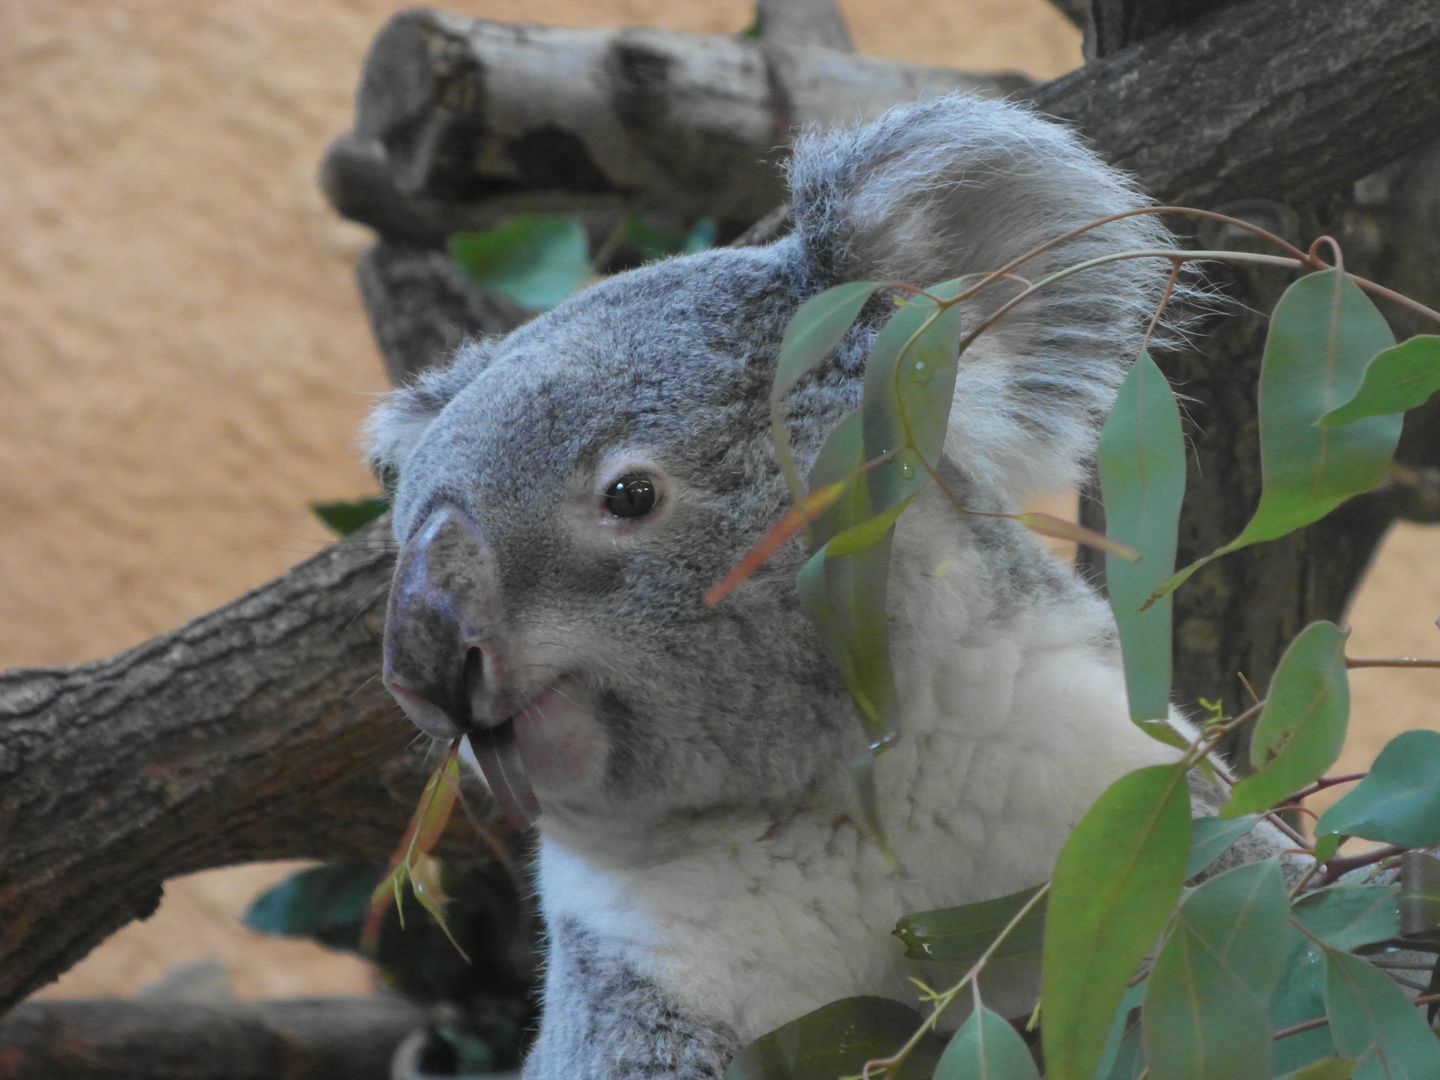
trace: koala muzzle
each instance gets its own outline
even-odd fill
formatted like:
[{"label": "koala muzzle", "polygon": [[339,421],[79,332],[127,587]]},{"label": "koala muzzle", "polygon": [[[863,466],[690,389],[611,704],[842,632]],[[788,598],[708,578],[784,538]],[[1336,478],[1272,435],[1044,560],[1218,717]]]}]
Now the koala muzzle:
[{"label": "koala muzzle", "polygon": [[477,523],[453,505],[435,512],[401,550],[390,596],[384,642],[384,683],[414,725],[436,739],[451,740],[465,735],[501,807],[518,824],[530,822],[540,811],[515,745],[513,717],[526,703],[509,673],[495,569],[495,557]]},{"label": "koala muzzle", "polygon": [[386,685],[416,725],[436,738],[452,739],[473,729],[503,722],[507,714],[496,715],[497,618],[493,570],[494,558],[478,526],[461,510],[449,506],[432,515],[401,551],[391,592],[385,630],[384,677]]}]

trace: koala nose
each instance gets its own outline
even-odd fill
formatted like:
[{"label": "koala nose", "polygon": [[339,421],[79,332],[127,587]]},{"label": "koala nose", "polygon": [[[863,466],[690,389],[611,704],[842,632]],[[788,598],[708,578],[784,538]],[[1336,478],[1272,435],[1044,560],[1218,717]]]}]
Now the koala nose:
[{"label": "koala nose", "polygon": [[445,740],[502,722],[505,717],[495,715],[505,693],[499,638],[498,590],[495,581],[495,558],[479,526],[458,507],[446,507],[433,514],[401,551],[388,605],[384,647],[384,683],[414,724],[432,736]]}]

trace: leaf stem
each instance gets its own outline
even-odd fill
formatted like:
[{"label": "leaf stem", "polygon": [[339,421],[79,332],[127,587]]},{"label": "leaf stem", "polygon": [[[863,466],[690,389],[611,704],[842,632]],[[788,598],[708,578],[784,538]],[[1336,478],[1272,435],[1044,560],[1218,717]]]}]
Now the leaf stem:
[{"label": "leaf stem", "polygon": [[1289,796],[1284,800],[1284,804],[1298,803],[1321,791],[1331,787],[1360,780],[1367,776],[1369,772],[1357,772],[1331,777],[1323,777],[1306,787]]},{"label": "leaf stem", "polygon": [[1017,912],[957,984],[932,998],[934,1006],[931,1013],[904,1044],[889,1058],[868,1060],[862,1068],[862,1080],[871,1080],[871,1068],[885,1069],[887,1075],[893,1075],[893,1070],[903,1063],[926,1033],[934,1028],[943,1010],[947,1008],[965,987],[973,982],[984,969],[998,948],[1050,890],[1052,882],[1046,882]]},{"label": "leaf stem", "polygon": [[1352,658],[1346,657],[1346,668],[1351,669],[1384,667],[1393,668],[1440,668],[1440,659],[1399,657],[1387,658]]},{"label": "leaf stem", "polygon": [[1332,858],[1325,864],[1326,868],[1321,880],[1322,887],[1333,883],[1346,874],[1358,869],[1379,863],[1387,859],[1396,857],[1408,849],[1398,845],[1387,845],[1368,852],[1353,856]]}]

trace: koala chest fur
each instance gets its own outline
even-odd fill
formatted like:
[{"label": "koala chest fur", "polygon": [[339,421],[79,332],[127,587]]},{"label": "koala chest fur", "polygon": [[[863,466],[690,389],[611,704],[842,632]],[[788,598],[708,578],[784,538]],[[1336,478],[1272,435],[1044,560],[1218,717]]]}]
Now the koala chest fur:
[{"label": "koala chest fur", "polygon": [[[681,837],[627,837],[623,821],[592,828],[543,830],[538,886],[548,922],[565,921],[611,943],[633,968],[690,1010],[732,1028],[744,1043],[827,1002],[862,993],[915,1000],[910,976],[943,983],[935,964],[908,962],[892,930],[901,915],[1001,896],[1047,881],[1061,843],[1102,789],[1129,769],[1174,759],[1176,753],[1138,732],[1127,720],[1123,684],[1102,605],[1027,544],[1026,584],[1040,593],[997,606],[993,578],[1006,572],[968,544],[940,498],[927,498],[901,526],[895,556],[895,650],[902,705],[902,736],[877,762],[883,822],[905,870],[893,869],[862,823],[849,754],[782,816],[738,810],[682,827]],[[981,982],[988,1003],[1018,1016],[1034,1004],[1036,971],[999,965]]]},{"label": "koala chest fur", "polygon": [[[768,247],[718,250],[657,263],[595,285],[501,340],[476,342],[387,401],[372,424],[374,458],[398,473],[393,524],[401,549],[386,628],[385,682],[410,717],[437,739],[465,735],[498,801],[542,830],[538,883],[550,941],[542,1027],[525,1072],[530,1078],[717,1077],[745,1041],[842,995],[881,994],[914,1000],[893,923],[905,914],[995,897],[1044,882],[1064,837],[1101,791],[1123,772],[1173,755],[1129,724],[1113,629],[1104,606],[1014,523],[955,510],[1004,511],[1024,492],[1075,483],[1164,285],[1169,262],[1101,262],[1015,307],[961,357],[940,470],[949,495],[931,485],[898,521],[888,579],[889,646],[899,695],[898,740],[875,763],[880,819],[905,872],[889,865],[858,804],[852,765],[866,742],[835,666],[804,609],[794,575],[808,556],[794,541],[718,606],[701,600],[791,504],[772,440],[768,399],[785,327],[803,301],[843,281],[931,283],[996,270],[1048,240],[1145,202],[1069,133],[1012,105],[956,96],[896,109],[871,125],[801,139],[790,168],[795,231]],[[894,304],[882,290],[829,357],[785,399],[788,436],[805,463],[860,400],[867,351]],[[1169,245],[1150,217],[1128,216],[1068,237],[1025,264],[1029,280],[1117,250]],[[977,326],[1023,286],[1008,280],[962,305],[962,324]],[[988,1002],[1028,1008],[1025,972],[989,973]]]}]

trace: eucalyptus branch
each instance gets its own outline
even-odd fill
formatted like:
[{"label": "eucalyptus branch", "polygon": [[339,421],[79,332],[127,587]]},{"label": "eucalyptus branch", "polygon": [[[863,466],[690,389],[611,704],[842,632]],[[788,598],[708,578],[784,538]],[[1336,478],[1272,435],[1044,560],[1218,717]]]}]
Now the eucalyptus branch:
[{"label": "eucalyptus branch", "polygon": [[1346,669],[1373,668],[1440,668],[1440,659],[1420,659],[1404,657],[1386,658],[1350,658],[1346,657]]},{"label": "eucalyptus branch", "polygon": [[1325,865],[1325,870],[1321,880],[1322,887],[1333,883],[1346,874],[1358,869],[1377,864],[1404,853],[1408,849],[1398,845],[1388,845],[1354,856],[1332,858]]},{"label": "eucalyptus branch", "polygon": [[1299,803],[1319,792],[1338,785],[1359,781],[1367,776],[1368,772],[1363,771],[1332,777],[1323,777],[1306,787],[1286,798],[1286,804]]},{"label": "eucalyptus branch", "polygon": [[932,1011],[901,1048],[889,1058],[868,1060],[862,1068],[861,1080],[871,1080],[871,1068],[884,1069],[888,1076],[908,1058],[925,1034],[935,1027],[941,1014],[967,986],[977,978],[1006,939],[1050,891],[1051,883],[1047,881],[1016,913],[957,984],[940,994],[931,993],[929,999],[933,1005]]}]

